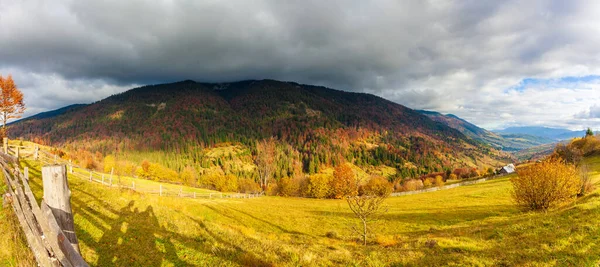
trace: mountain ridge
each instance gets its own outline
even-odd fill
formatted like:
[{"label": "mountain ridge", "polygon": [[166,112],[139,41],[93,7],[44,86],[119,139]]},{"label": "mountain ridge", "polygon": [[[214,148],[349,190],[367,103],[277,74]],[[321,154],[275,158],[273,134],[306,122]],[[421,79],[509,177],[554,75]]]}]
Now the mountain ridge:
[{"label": "mountain ridge", "polygon": [[[379,165],[392,167],[403,177],[467,166],[481,167],[495,165],[506,156],[483,144],[466,137],[462,132],[435,121],[414,110],[371,94],[349,92],[317,86],[271,80],[250,80],[228,83],[200,83],[187,80],[179,82],[138,87],[79,108],[71,112],[58,113],[54,116],[20,121],[10,125],[9,133],[12,138],[20,137],[74,150],[97,152],[107,155],[116,151],[130,155],[163,152],[166,166],[181,172],[185,167],[201,165],[203,169],[217,167],[224,173],[244,174],[231,163],[238,155],[240,160],[251,165],[251,156],[256,154],[255,143],[270,137],[275,137],[279,150],[284,151],[280,164],[300,164],[304,173],[314,173],[325,167],[348,161],[365,168],[374,168]],[[228,144],[240,147],[241,154],[207,162],[207,150]],[[292,175],[294,166],[283,166],[281,177]]]}]

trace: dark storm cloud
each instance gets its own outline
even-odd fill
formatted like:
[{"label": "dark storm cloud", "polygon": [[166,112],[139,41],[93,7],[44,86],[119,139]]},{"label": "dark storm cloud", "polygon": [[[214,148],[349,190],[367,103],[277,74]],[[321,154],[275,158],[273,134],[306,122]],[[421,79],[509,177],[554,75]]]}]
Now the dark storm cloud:
[{"label": "dark storm cloud", "polygon": [[[370,92],[414,108],[425,108],[454,113],[492,127],[504,124],[532,122],[511,117],[511,113],[519,113],[523,107],[506,91],[526,78],[552,78],[597,74],[599,63],[598,7],[592,2],[564,1],[339,1],[140,1],[70,1],[0,0],[0,74],[9,72],[19,77],[20,86],[30,92],[43,92],[27,99],[33,110],[41,110],[75,102],[90,102],[137,85],[190,79],[213,82],[268,78],[329,86],[344,90]],[[501,118],[489,106],[501,98],[508,102]],[[537,120],[556,124],[555,117],[538,113]],[[573,115],[581,110],[570,110]]]}]

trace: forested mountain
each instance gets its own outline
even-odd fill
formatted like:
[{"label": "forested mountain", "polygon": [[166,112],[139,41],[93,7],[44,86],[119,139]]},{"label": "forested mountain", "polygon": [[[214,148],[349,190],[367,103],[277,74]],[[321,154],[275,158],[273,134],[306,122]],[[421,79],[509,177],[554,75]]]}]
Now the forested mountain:
[{"label": "forested mountain", "polygon": [[[140,87],[105,99],[92,104],[19,121],[10,125],[9,131],[11,138],[24,138],[74,151],[100,161],[100,156],[112,155],[130,160],[136,165],[145,159],[162,164],[176,171],[192,168],[201,172],[215,168],[221,173],[242,176],[255,174],[253,159],[257,153],[256,146],[258,141],[273,137],[277,147],[277,171],[275,178],[295,175],[299,172],[312,174],[345,161],[364,168],[387,166],[395,169],[398,176],[405,177],[462,167],[483,167],[498,164],[502,154],[488,146],[467,137],[459,131],[429,118],[414,110],[370,94],[346,92],[322,87],[270,80],[253,80],[229,83],[212,84],[189,81]],[[215,148],[228,148],[217,153]]]},{"label": "forested mountain", "polygon": [[517,151],[546,144],[551,144],[556,142],[554,139],[546,137],[533,135],[522,133],[495,133],[479,127],[469,122],[454,115],[450,114],[445,115],[438,112],[421,110],[420,112],[433,120],[446,124],[448,126],[458,130],[470,138],[482,142],[500,150],[509,151]]}]

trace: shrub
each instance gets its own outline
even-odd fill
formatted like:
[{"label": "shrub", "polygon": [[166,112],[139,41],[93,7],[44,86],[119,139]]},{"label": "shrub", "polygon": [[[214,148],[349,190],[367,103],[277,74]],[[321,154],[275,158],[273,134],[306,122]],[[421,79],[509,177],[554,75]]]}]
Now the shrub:
[{"label": "shrub", "polygon": [[289,197],[290,196],[298,196],[298,194],[300,186],[296,181],[288,177],[285,177],[280,179],[277,183],[278,193],[279,196]]},{"label": "shrub", "polygon": [[428,178],[423,181],[423,186],[426,187],[430,187],[433,183],[432,184],[432,179],[430,178]]},{"label": "shrub", "polygon": [[406,180],[403,184],[404,191],[413,191],[422,189],[424,186],[422,181],[418,179],[408,179],[410,180]]},{"label": "shrub", "polygon": [[335,239],[339,238],[339,236],[337,232],[335,231],[328,231],[325,236],[328,238]]},{"label": "shrub", "polygon": [[323,174],[315,174],[310,176],[309,176],[306,189],[305,195],[309,197],[320,198],[325,198],[331,195],[331,190],[330,185],[333,177],[329,175]]},{"label": "shrub", "polygon": [[190,166],[186,166],[180,174],[180,180],[185,184],[194,187],[197,185],[197,174],[196,170],[192,167]]},{"label": "shrub", "polygon": [[238,180],[238,191],[242,193],[257,193],[261,191],[260,186],[259,184],[252,179],[246,178],[242,178]]},{"label": "shrub", "polygon": [[526,210],[544,210],[564,204],[572,201],[579,192],[581,187],[581,182],[577,170],[573,164],[566,164],[558,160],[551,160],[539,163],[517,171],[517,176],[511,179],[513,187],[513,198],[517,204]]},{"label": "shrub", "polygon": [[449,175],[449,179],[452,180],[458,180],[458,176],[455,174],[453,173]]},{"label": "shrub", "polygon": [[435,177],[435,186],[439,187],[444,186],[445,182],[444,183],[443,177],[438,175],[438,176]]},{"label": "shrub", "polygon": [[347,164],[341,164],[334,169],[333,179],[331,182],[331,186],[333,198],[339,199],[343,198],[347,196],[353,196],[357,195],[358,184],[354,172],[351,167]]},{"label": "shrub", "polygon": [[389,247],[394,246],[398,244],[398,242],[395,236],[381,235],[377,235],[376,238],[376,243],[383,247]]},{"label": "shrub", "polygon": [[392,191],[392,186],[384,177],[378,176],[373,176],[367,183],[366,185],[362,186],[361,186],[359,191],[360,195],[367,195],[384,196],[388,196]]}]

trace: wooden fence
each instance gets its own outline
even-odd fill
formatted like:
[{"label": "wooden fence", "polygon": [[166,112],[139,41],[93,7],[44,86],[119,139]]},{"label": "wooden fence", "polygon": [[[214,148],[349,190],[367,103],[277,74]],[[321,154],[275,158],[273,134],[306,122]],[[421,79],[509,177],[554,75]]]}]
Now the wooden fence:
[{"label": "wooden fence", "polygon": [[[34,255],[39,266],[88,266],[80,254],[77,238],[74,229],[73,216],[70,204],[70,192],[67,180],[66,167],[62,165],[51,165],[42,167],[42,176],[44,188],[43,199],[39,206],[28,184],[28,172],[27,167],[23,172],[19,169],[18,158],[4,153],[0,153],[0,164],[6,185],[6,194],[2,197],[5,203],[11,205],[24,232],[28,244]],[[5,145],[4,152],[8,152]]]},{"label": "wooden fence", "polygon": [[[118,179],[120,178],[112,173],[102,173],[87,169],[77,165],[71,161],[63,159],[59,156],[40,149],[37,144],[32,147],[9,145],[7,139],[4,142],[4,151],[18,158],[31,158],[40,162],[44,165],[61,164],[66,165],[70,176],[74,177],[100,185],[111,188],[120,189],[129,189],[140,193],[174,197],[198,199],[239,198],[256,198],[264,195],[264,193],[231,193],[213,192],[205,193],[188,190],[184,190],[184,187],[173,184],[148,184],[138,180],[138,184],[136,184],[136,179],[126,178]],[[27,154],[22,152],[28,151]]]}]

